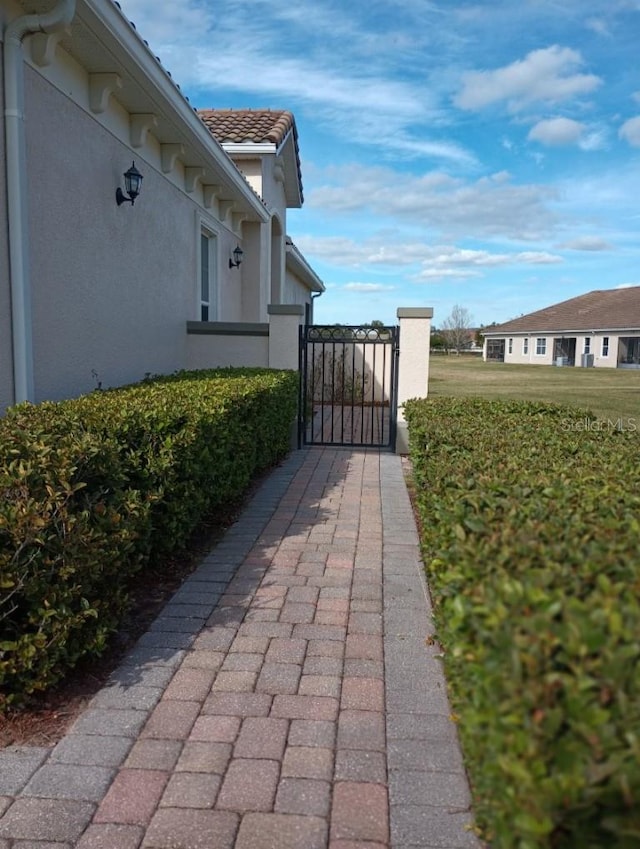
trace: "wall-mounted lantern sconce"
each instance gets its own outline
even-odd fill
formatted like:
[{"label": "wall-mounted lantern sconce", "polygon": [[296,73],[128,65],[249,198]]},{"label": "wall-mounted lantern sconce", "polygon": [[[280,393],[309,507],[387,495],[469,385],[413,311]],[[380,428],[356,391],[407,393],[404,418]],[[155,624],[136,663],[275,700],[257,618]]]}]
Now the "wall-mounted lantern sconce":
[{"label": "wall-mounted lantern sconce", "polygon": [[233,260],[229,258],[229,268],[239,267],[242,261],[243,252],[239,245],[233,250]]},{"label": "wall-mounted lantern sconce", "polygon": [[132,161],[132,166],[124,173],[125,189],[128,196],[125,195],[120,187],[117,188],[116,195],[116,200],[119,207],[125,202],[129,202],[133,205],[136,198],[140,193],[143,176],[137,169]]}]

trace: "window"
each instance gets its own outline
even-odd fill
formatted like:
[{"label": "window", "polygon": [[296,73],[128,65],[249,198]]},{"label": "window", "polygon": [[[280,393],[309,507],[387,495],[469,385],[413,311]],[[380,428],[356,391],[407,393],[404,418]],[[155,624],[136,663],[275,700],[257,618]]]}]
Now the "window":
[{"label": "window", "polygon": [[200,321],[217,321],[217,292],[216,269],[216,235],[203,227],[200,231],[199,291],[200,311]]},{"label": "window", "polygon": [[201,235],[201,264],[200,271],[201,293],[201,321],[209,321],[210,293],[210,252],[209,237],[204,231]]},{"label": "window", "polygon": [[509,338],[508,341],[508,353],[511,354],[513,353],[513,338]]},{"label": "window", "polygon": [[585,337],[584,342],[584,353],[588,355],[591,351],[591,338],[589,337]]},{"label": "window", "polygon": [[609,354],[609,338],[607,335],[606,337],[602,337],[602,357],[607,357]]},{"label": "window", "polygon": [[522,351],[523,355],[528,355],[529,351],[529,341],[528,337],[523,339],[522,347]]},{"label": "window", "polygon": [[546,337],[538,337],[536,340],[536,355],[546,355]]}]

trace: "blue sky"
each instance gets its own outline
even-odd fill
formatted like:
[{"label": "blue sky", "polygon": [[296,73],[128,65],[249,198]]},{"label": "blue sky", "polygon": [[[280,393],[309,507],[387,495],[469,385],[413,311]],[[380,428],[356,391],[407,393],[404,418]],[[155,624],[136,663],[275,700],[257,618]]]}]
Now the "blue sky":
[{"label": "blue sky", "polygon": [[285,108],[294,113],[299,134],[305,199],[303,209],[288,212],[288,232],[328,287],[316,304],[316,322],[355,323],[377,319],[394,324],[397,306],[432,306],[436,326],[457,304],[468,309],[476,325],[500,322],[598,288],[640,285],[640,0],[493,0],[485,2],[446,0],[232,0],[184,0],[180,4],[145,0],[120,0],[121,6],[196,108]]}]

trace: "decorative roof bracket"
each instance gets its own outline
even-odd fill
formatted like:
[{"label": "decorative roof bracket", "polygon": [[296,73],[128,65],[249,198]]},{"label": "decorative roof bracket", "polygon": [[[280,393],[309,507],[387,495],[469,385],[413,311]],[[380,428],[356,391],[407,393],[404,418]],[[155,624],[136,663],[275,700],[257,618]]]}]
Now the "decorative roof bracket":
[{"label": "decorative roof bracket", "polygon": [[130,115],[130,138],[132,147],[137,148],[144,146],[148,132],[157,126],[157,119],[155,115],[151,113],[139,113]]},{"label": "decorative roof bracket", "polygon": [[109,99],[112,93],[121,89],[123,84],[122,79],[117,73],[94,73],[89,75],[89,102],[91,111],[95,114],[100,114],[105,112],[108,106]]}]

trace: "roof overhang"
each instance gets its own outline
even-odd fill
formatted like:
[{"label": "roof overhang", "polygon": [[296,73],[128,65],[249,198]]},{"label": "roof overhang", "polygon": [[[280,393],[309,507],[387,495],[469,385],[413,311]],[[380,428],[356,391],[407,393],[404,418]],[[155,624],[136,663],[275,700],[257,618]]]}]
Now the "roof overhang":
[{"label": "roof overhang", "polygon": [[301,208],[303,204],[303,191],[300,167],[297,138],[295,128],[292,128],[287,134],[279,148],[277,154],[282,157],[285,176],[285,190],[287,198],[287,204],[289,208]]},{"label": "roof overhang", "polygon": [[233,159],[238,161],[263,157],[269,155],[279,158],[284,172],[284,188],[287,208],[301,208],[303,204],[303,192],[296,138],[294,129],[292,128],[279,146],[270,142],[222,142],[222,149]]},{"label": "roof overhang", "polygon": [[[112,0],[77,0],[75,16],[67,34],[61,38],[60,45],[89,73],[115,73],[120,77],[121,85],[112,95],[131,114],[154,114],[156,121],[152,132],[160,144],[182,144],[185,154],[179,158],[187,165],[204,168],[202,183],[222,186],[221,199],[234,201],[238,212],[244,213],[249,220],[269,221],[269,214],[263,203],[236,166],[204,125],[185,96],[135,29]],[[36,0],[19,0],[24,12],[37,13],[42,11],[43,3]]]},{"label": "roof overhang", "polygon": [[309,264],[302,254],[293,243],[290,239],[287,239],[286,246],[286,267],[311,291],[320,294],[324,292],[326,288],[323,282]]}]

